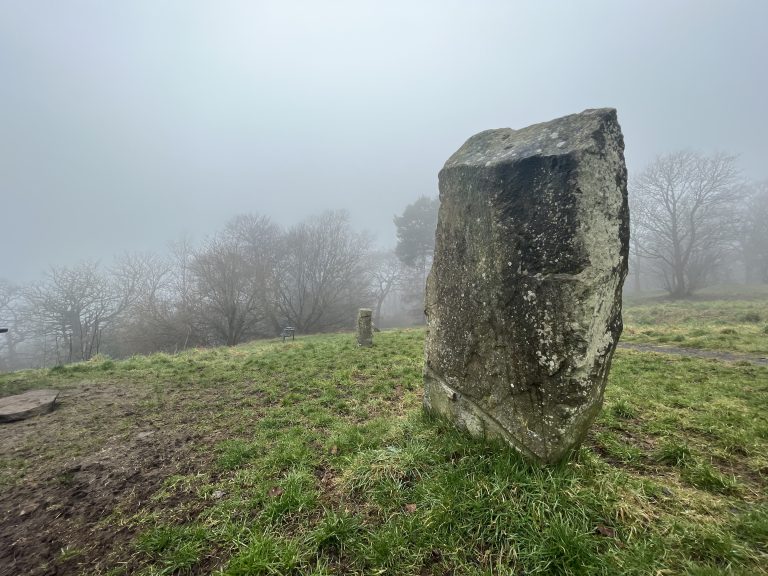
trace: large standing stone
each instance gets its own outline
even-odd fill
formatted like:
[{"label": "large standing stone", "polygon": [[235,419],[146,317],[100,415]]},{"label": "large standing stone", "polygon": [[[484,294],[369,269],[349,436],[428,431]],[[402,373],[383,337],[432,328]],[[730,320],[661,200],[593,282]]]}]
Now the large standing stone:
[{"label": "large standing stone", "polygon": [[358,312],[357,323],[357,338],[358,346],[364,347],[368,347],[372,346],[372,309],[361,308]]},{"label": "large standing stone", "polygon": [[620,295],[627,268],[629,225],[623,138],[614,108],[587,111],[518,130],[506,129],[484,131],[472,137],[447,161],[439,176],[440,206],[433,266],[427,282],[426,307],[428,330],[425,351],[425,406],[477,434],[501,437],[528,456],[545,463],[557,462],[580,443],[600,408],[611,359],[622,328]]}]

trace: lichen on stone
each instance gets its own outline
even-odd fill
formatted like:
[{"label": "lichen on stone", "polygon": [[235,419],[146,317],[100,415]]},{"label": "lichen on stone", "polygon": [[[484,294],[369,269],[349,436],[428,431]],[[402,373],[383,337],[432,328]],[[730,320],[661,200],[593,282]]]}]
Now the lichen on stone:
[{"label": "lichen on stone", "polygon": [[627,267],[628,211],[622,135],[614,109],[591,110],[518,130],[506,129],[485,131],[470,138],[446,163],[440,174],[440,209],[433,266],[427,282],[426,308],[428,331],[425,347],[425,406],[477,434],[500,436],[523,453],[542,462],[556,462],[581,442],[600,407],[612,355],[621,331],[621,290]]}]

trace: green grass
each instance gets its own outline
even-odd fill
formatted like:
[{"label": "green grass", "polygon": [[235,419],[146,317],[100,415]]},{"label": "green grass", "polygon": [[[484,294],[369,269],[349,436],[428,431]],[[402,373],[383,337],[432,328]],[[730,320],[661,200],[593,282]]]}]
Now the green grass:
[{"label": "green grass", "polygon": [[703,291],[689,300],[670,300],[662,296],[636,297],[625,299],[624,312],[625,329],[622,337],[623,341],[642,344],[657,344],[681,347],[740,352],[748,354],[768,355],[768,288],[761,286],[748,287],[732,287]]},{"label": "green grass", "polygon": [[[135,415],[109,418],[86,440],[56,444],[54,449],[90,452],[114,440],[120,429],[150,422],[166,433],[194,433],[201,460],[193,469],[169,476],[151,498],[129,512],[119,509],[99,522],[109,529],[131,531],[131,544],[103,551],[99,569],[83,567],[83,573],[275,575],[331,574],[460,575],[552,574],[768,574],[768,369],[621,350],[616,354],[603,410],[583,447],[568,461],[548,469],[530,464],[507,446],[471,438],[421,411],[423,331],[377,332],[373,349],[358,349],[351,334],[298,338],[294,343],[258,342],[230,349],[195,350],[172,356],[161,354],[115,362],[104,358],[51,371],[32,371],[0,376],[0,394],[43,385],[72,391],[110,387],[128,394],[136,403]],[[16,471],[21,459],[10,453],[2,463],[6,485],[25,483],[26,473]],[[85,550],[89,542],[72,542],[72,550]]]}]

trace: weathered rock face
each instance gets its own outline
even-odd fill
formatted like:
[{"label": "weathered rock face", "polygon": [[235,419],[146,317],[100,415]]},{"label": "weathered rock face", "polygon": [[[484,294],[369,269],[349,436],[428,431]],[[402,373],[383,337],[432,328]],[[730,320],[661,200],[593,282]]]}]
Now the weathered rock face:
[{"label": "weathered rock face", "polygon": [[11,422],[28,418],[40,414],[51,412],[54,408],[59,392],[55,390],[40,390],[33,390],[17,395],[0,398],[0,423]]},{"label": "weathered rock face", "polygon": [[372,310],[370,309],[361,308],[358,312],[357,323],[357,338],[358,346],[364,347],[368,347],[372,346]]},{"label": "weathered rock face", "polygon": [[427,282],[426,307],[428,330],[425,348],[425,407],[446,416],[473,433],[501,437],[528,456],[546,463],[556,462],[580,444],[600,408],[611,359],[622,329],[621,292],[627,269],[629,227],[623,138],[614,109],[597,109],[524,128],[491,130],[474,135],[447,161],[439,176],[440,206],[433,266]]}]

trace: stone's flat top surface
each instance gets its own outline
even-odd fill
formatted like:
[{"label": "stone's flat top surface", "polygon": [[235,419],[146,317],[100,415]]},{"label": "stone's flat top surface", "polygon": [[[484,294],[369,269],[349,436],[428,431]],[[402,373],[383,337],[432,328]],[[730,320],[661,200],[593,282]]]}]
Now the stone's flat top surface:
[{"label": "stone's flat top surface", "polygon": [[473,136],[455,153],[449,158],[444,167],[446,169],[464,165],[480,166],[501,163],[513,162],[532,156],[546,156],[567,154],[580,150],[600,148],[604,143],[599,141],[601,128],[606,120],[617,123],[617,114],[614,108],[589,109],[589,110],[519,129],[506,128],[486,130]]},{"label": "stone's flat top surface", "polygon": [[17,395],[0,398],[0,422],[8,422],[25,419],[34,415],[45,413],[52,411],[59,392],[55,390],[33,390]]}]

